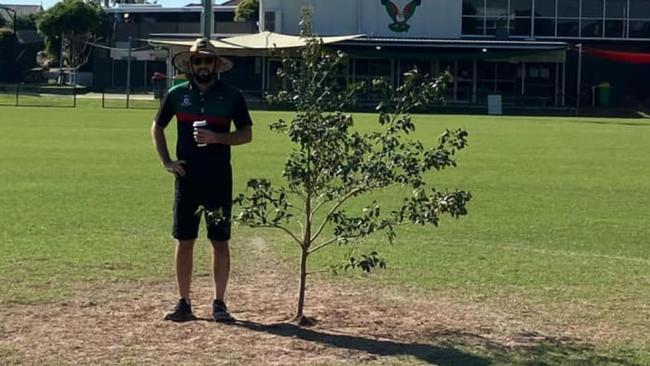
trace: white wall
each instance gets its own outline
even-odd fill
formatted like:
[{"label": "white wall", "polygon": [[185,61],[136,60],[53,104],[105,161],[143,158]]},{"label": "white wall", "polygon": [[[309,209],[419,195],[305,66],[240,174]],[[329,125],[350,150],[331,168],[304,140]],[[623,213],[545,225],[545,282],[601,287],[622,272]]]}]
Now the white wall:
[{"label": "white wall", "polygon": [[[268,11],[280,11],[282,15],[282,29],[277,31],[289,34],[299,34],[299,29],[298,25],[302,6],[309,6],[313,8],[314,14],[313,24],[315,32],[321,35],[365,34],[369,36],[414,38],[414,37],[437,38],[460,38],[461,32],[461,0],[422,0],[412,17],[406,22],[411,26],[407,32],[395,32],[388,27],[393,22],[380,0],[263,0],[264,8]],[[412,0],[391,0],[401,10]]]}]

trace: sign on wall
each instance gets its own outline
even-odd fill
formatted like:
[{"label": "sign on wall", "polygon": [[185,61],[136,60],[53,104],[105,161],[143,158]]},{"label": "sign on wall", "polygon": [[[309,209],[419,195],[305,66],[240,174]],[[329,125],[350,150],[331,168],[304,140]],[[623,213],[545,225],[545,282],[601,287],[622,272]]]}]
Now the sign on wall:
[{"label": "sign on wall", "polygon": [[392,31],[397,33],[408,32],[411,26],[408,23],[409,19],[414,15],[418,7],[422,4],[422,0],[412,0],[407,2],[404,6],[400,6],[400,1],[394,0],[380,0],[381,4],[385,7],[386,11],[393,22],[388,25],[388,28]]}]

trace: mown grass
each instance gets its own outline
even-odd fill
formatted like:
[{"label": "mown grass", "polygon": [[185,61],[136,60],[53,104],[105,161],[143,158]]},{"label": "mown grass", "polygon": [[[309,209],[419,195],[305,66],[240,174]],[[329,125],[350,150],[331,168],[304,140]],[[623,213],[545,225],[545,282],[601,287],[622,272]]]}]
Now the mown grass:
[{"label": "mown grass", "polygon": [[[458,155],[459,167],[430,176],[435,187],[463,188],[473,193],[469,216],[458,220],[444,219],[439,228],[413,226],[401,228],[395,245],[388,245],[382,236],[369,238],[358,250],[378,250],[388,261],[388,270],[370,276],[352,275],[354,283],[393,286],[424,294],[443,293],[498,303],[505,296],[519,296],[560,316],[568,309],[577,309],[586,322],[611,324],[638,333],[634,349],[645,349],[637,360],[650,362],[647,320],[650,316],[650,252],[646,249],[650,232],[648,209],[650,205],[650,153],[650,124],[648,120],[463,116],[417,116],[417,137],[431,146],[443,128],[466,128],[470,133],[470,147]],[[70,296],[80,282],[167,278],[172,275],[170,228],[173,179],[161,169],[153,151],[148,132],[154,110],[97,109],[97,100],[76,109],[3,107],[0,111],[0,236],[3,254],[0,258],[0,303],[39,303]],[[255,112],[255,143],[234,149],[235,192],[241,192],[248,178],[268,177],[279,183],[282,166],[289,148],[285,137],[268,131],[268,123],[290,114],[278,112]],[[257,236],[266,237],[278,255],[292,261],[297,253],[291,243],[278,233],[236,227],[235,241]],[[319,251],[310,265],[314,271],[342,261],[347,248]],[[399,204],[399,188],[373,196],[390,208]],[[371,115],[356,115],[356,126],[370,129],[375,118]],[[256,265],[246,259],[246,252],[235,249],[235,262]],[[207,270],[207,256],[202,256],[197,270]],[[348,205],[350,211],[361,209],[365,201]],[[351,275],[328,277],[339,281]]]}]

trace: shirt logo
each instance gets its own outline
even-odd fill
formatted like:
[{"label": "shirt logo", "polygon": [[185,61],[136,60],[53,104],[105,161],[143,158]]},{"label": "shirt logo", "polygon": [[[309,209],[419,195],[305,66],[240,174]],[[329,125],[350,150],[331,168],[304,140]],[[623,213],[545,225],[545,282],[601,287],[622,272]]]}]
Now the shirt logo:
[{"label": "shirt logo", "polygon": [[181,105],[183,107],[187,107],[191,106],[191,102],[190,97],[189,95],[184,95],[183,98]]}]

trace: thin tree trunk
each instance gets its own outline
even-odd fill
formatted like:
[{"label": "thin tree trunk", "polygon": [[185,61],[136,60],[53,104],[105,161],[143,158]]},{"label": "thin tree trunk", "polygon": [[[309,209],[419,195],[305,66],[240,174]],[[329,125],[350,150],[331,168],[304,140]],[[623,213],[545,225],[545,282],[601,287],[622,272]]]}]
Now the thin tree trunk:
[{"label": "thin tree trunk", "polygon": [[311,171],[311,159],[310,148],[307,146],[307,161],[306,190],[305,213],[306,215],[305,230],[303,241],[301,248],[300,276],[299,285],[299,295],[296,313],[294,320],[300,325],[310,325],[311,321],[306,317],[304,315],[304,306],[307,270],[307,260],[309,253],[309,248],[311,243],[312,217],[312,210]]},{"label": "thin tree trunk", "polygon": [[304,313],[304,305],[306,284],[307,272],[307,261],[308,253],[307,249],[303,246],[301,255],[300,268],[299,288],[299,292],[298,303],[296,313],[294,320],[299,323],[303,323],[305,318]]}]

